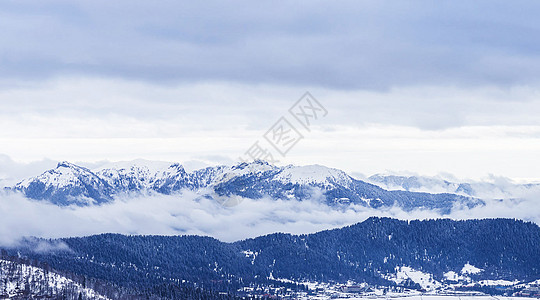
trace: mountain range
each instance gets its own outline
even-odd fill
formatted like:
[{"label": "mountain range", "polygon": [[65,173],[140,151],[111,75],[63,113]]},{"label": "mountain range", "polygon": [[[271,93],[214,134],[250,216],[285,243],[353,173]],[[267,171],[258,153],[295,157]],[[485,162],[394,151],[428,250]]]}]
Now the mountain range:
[{"label": "mountain range", "polygon": [[56,168],[46,171],[38,176],[26,179],[6,189],[23,193],[28,198],[48,201],[60,206],[73,205],[97,205],[109,203],[118,197],[128,195],[142,195],[155,193],[170,195],[180,194],[184,190],[194,191],[202,197],[213,199],[225,205],[232,205],[231,199],[238,198],[260,199],[261,198],[305,200],[320,197],[330,206],[360,205],[375,208],[380,208],[396,206],[405,210],[422,209],[436,210],[444,214],[449,213],[454,207],[465,207],[469,208],[486,204],[481,199],[470,196],[447,193],[433,194],[420,192],[400,191],[388,191],[378,186],[352,177],[340,170],[317,165],[305,166],[275,166],[263,161],[248,162],[230,166],[214,166],[188,172],[179,164],[129,162],[125,163],[118,163],[92,170],[69,162],[60,162]]},{"label": "mountain range", "polygon": [[515,198],[521,195],[529,193],[534,190],[540,190],[540,184],[536,183],[515,183],[507,178],[493,176],[486,181],[473,181],[475,180],[460,181],[456,179],[449,179],[438,176],[401,175],[389,174],[376,174],[364,179],[368,182],[379,186],[388,190],[399,190],[417,192],[440,193],[450,193],[486,199],[502,199]]}]

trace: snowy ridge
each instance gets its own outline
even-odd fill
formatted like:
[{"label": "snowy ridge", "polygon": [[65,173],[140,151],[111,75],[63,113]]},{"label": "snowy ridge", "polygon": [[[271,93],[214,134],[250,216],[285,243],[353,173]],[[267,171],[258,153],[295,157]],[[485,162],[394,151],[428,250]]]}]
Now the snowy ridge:
[{"label": "snowy ridge", "polygon": [[256,161],[251,163],[241,163],[237,165],[233,166],[227,166],[222,168],[211,178],[210,185],[216,185],[230,181],[238,177],[247,176],[251,175],[259,177],[263,174],[267,172],[279,172],[280,168],[263,161]]},{"label": "snowy ridge", "polygon": [[[102,198],[111,198],[116,193],[153,190],[167,194],[184,188],[195,189],[212,187],[225,184],[239,178],[251,176],[265,182],[274,181],[284,184],[313,185],[331,187],[336,183],[343,185],[351,183],[352,179],[342,171],[317,165],[301,167],[294,166],[278,167],[262,161],[257,161],[250,163],[242,163],[232,166],[224,166],[210,167],[187,173],[181,164],[176,163],[156,162],[141,160],[111,163],[96,169],[91,170],[66,162],[59,163],[56,169],[47,171],[36,177],[27,179],[15,185],[14,189],[22,191],[33,198],[44,199],[47,195],[40,197],[32,197],[32,186],[40,185],[40,191],[52,190],[51,192],[68,189],[75,187],[91,187],[96,190],[104,190],[111,193]],[[87,196],[91,198],[90,193],[80,192],[81,195],[71,195],[74,196]]]},{"label": "snowy ridge", "polygon": [[84,180],[89,183],[99,183],[100,178],[87,169],[65,161],[59,163],[56,169],[48,171],[34,178],[27,179],[16,185],[23,187],[28,187],[32,182],[39,181],[47,186],[62,187],[78,184]]},{"label": "snowy ridge", "polygon": [[44,199],[49,200],[54,203],[62,203],[63,205],[74,204],[82,205],[96,203],[103,203],[111,200],[112,188],[103,178],[86,168],[64,161],[59,163],[56,168],[45,172],[37,177],[26,179],[15,185],[13,189],[21,191],[29,197],[36,199]]},{"label": "snowy ridge", "polygon": [[101,204],[111,202],[119,195],[132,194],[146,195],[151,193],[172,194],[187,190],[193,191],[206,198],[221,199],[220,203],[225,201],[222,197],[240,197],[254,199],[269,197],[273,199],[287,199],[306,200],[315,197],[323,197],[329,205],[359,205],[377,208],[397,205],[407,210],[418,208],[435,209],[448,214],[455,203],[462,207],[471,207],[484,204],[481,200],[470,197],[444,194],[435,195],[405,192],[390,192],[374,185],[351,177],[343,171],[318,165],[302,166],[289,165],[284,167],[275,166],[263,161],[245,162],[230,166],[215,166],[188,172],[178,163],[138,161],[114,163],[92,170],[66,162],[60,162],[56,168],[45,172],[37,177],[26,179],[14,186],[10,190],[20,191],[29,198],[49,201],[58,205],[78,205]]},{"label": "snowy ridge", "polygon": [[130,184],[133,184],[139,188],[150,188],[153,181],[155,180],[159,173],[165,172],[172,164],[167,162],[157,162],[142,160],[136,160],[132,161],[127,161],[108,164],[94,170],[95,173],[112,185],[119,184],[128,189]]},{"label": "snowy ridge", "polygon": [[342,171],[337,169],[329,168],[320,165],[300,166],[295,166],[289,165],[281,170],[276,176],[275,179],[285,183],[302,184],[316,184],[326,186],[334,186],[334,184],[347,185],[352,182],[352,178]]},{"label": "snowy ridge", "polygon": [[108,163],[97,168],[93,169],[94,172],[99,173],[104,170],[140,170],[150,175],[154,175],[165,170],[170,166],[174,164],[173,162],[157,161],[153,161],[141,159],[136,160],[115,162]]}]

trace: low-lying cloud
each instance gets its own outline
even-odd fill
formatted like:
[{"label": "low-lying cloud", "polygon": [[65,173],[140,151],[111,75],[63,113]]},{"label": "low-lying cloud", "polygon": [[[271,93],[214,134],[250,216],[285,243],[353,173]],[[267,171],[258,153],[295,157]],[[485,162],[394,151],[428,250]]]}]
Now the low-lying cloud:
[{"label": "low-lying cloud", "polygon": [[317,199],[303,201],[289,200],[276,200],[265,198],[257,200],[245,199],[238,205],[230,207],[221,206],[217,201],[201,197],[195,193],[186,191],[177,195],[147,195],[118,199],[112,203],[100,206],[78,207],[59,207],[43,201],[30,200],[19,194],[5,193],[0,194],[0,244],[4,246],[15,245],[22,237],[29,236],[52,238],[88,235],[106,233],[174,235],[191,234],[212,236],[223,241],[232,241],[277,232],[284,232],[297,234],[314,232],[343,226],[360,222],[371,216],[385,216],[403,219],[421,219],[447,217],[458,219],[505,217],[522,219],[540,224],[540,206],[538,202],[540,191],[532,191],[519,200],[489,200],[486,206],[467,210],[456,210],[452,214],[443,216],[433,211],[420,210],[405,212],[398,208],[378,210],[355,205],[333,209]]}]

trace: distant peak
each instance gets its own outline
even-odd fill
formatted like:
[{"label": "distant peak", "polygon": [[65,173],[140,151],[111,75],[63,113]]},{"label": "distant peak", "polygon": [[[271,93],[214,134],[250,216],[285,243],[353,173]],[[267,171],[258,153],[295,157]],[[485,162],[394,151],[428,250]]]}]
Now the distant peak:
[{"label": "distant peak", "polygon": [[246,162],[242,162],[236,165],[232,166],[232,169],[243,169],[248,166],[248,163]]},{"label": "distant peak", "polygon": [[80,167],[74,164],[67,161],[63,161],[58,163],[57,168],[63,167],[68,168],[80,168]]},{"label": "distant peak", "polygon": [[169,173],[171,170],[175,170],[176,172],[185,173],[187,173],[186,172],[183,166],[179,163],[173,163],[168,167]]},{"label": "distant peak", "polygon": [[255,161],[254,159],[253,164],[264,165],[271,165],[270,163],[264,160],[258,159],[256,160]]},{"label": "distant peak", "polygon": [[262,166],[271,166],[269,167],[275,166],[270,163],[266,161],[258,159],[256,160],[245,162],[241,162],[233,167],[234,168],[238,169],[242,169],[246,167],[255,165]]}]

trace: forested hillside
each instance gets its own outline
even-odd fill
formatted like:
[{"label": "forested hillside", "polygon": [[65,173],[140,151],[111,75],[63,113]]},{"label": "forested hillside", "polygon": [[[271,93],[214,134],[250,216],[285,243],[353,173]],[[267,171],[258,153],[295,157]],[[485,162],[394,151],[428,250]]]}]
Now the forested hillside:
[{"label": "forested hillside", "polygon": [[[343,228],[305,235],[294,235],[278,233],[232,243],[225,243],[209,237],[193,236],[130,236],[111,234],[46,241],[52,244],[64,243],[66,247],[39,253],[32,250],[45,240],[27,239],[19,249],[8,249],[12,254],[16,251],[25,257],[49,264],[54,269],[100,280],[141,293],[159,294],[165,297],[173,295],[177,288],[186,289],[179,292],[194,292],[198,289],[235,294],[244,286],[283,286],[295,290],[303,290],[306,286],[288,281],[345,282],[349,281],[364,282],[376,286],[393,286],[406,285],[421,288],[410,282],[401,282],[394,279],[399,268],[406,268],[427,274],[436,282],[447,282],[449,272],[460,273],[474,282],[485,280],[533,281],[540,278],[540,229],[536,224],[510,219],[495,219],[456,221],[447,219],[418,221],[403,221],[394,219],[373,217],[363,222]],[[478,270],[469,274],[462,270],[469,265]]]}]

